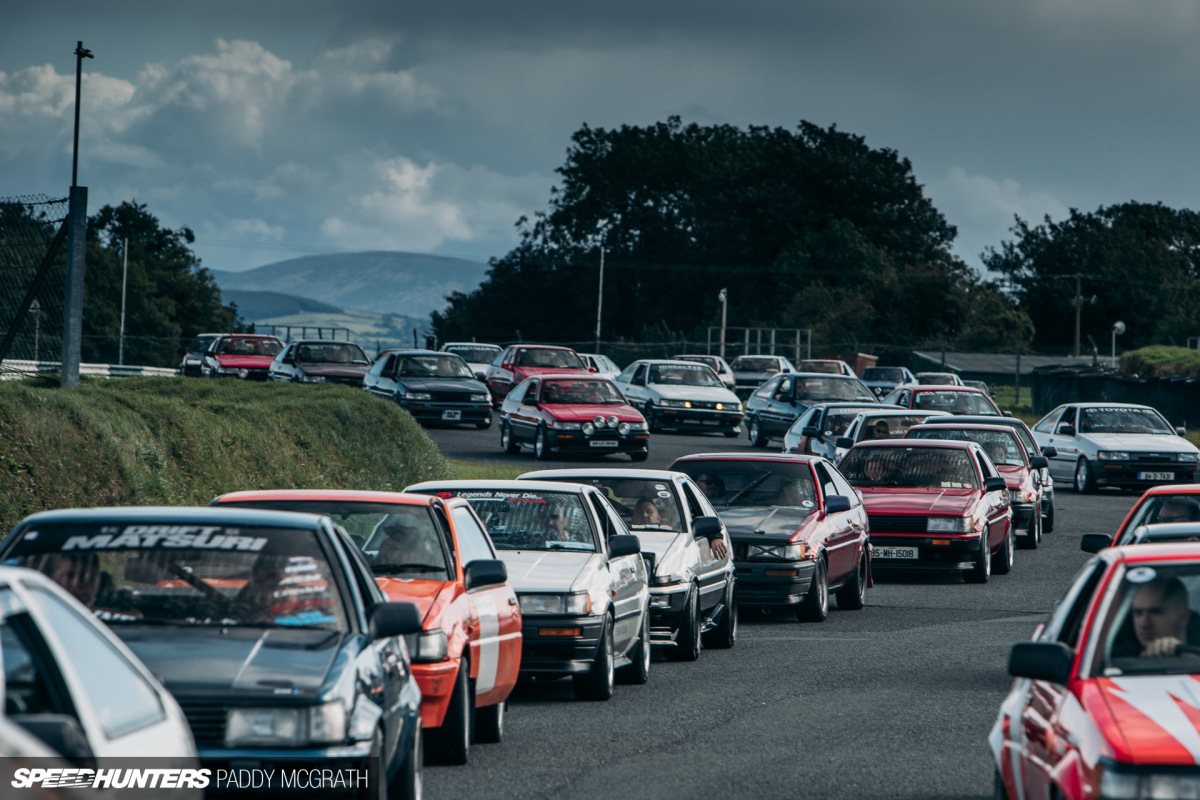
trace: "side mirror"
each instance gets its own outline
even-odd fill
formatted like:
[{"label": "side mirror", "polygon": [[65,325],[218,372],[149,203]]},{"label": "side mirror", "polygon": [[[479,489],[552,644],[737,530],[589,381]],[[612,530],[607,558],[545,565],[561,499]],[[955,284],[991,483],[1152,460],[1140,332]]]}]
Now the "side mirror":
[{"label": "side mirror", "polygon": [[588,366],[587,371],[590,373],[595,373],[598,371],[596,367],[592,366]]},{"label": "side mirror", "polygon": [[422,616],[417,606],[410,602],[386,602],[373,605],[368,612],[368,632],[372,640],[401,636],[420,632],[422,628]]},{"label": "side mirror", "polygon": [[1002,491],[1007,491],[1007,486],[1005,481],[1002,477],[996,476],[985,478],[984,488],[985,486],[985,492]]},{"label": "side mirror", "polygon": [[819,428],[812,426],[807,426],[801,429],[801,436],[812,438],[817,438],[821,436]]},{"label": "side mirror", "polygon": [[854,441],[848,437],[840,437],[836,440],[835,444],[836,448],[849,449],[854,446]]},{"label": "side mirror", "polygon": [[467,591],[484,586],[503,585],[507,580],[507,572],[505,563],[501,560],[485,559],[470,561],[464,568],[464,583]]},{"label": "side mirror", "polygon": [[45,714],[18,714],[9,716],[8,719],[23,728],[71,763],[81,767],[95,767],[95,755],[78,720],[72,716],[61,714],[43,713]]},{"label": "side mirror", "polygon": [[1080,544],[1080,548],[1083,552],[1095,554],[1111,546],[1113,542],[1113,537],[1107,534],[1099,533],[1087,533],[1082,536]]},{"label": "side mirror", "polygon": [[641,551],[640,539],[635,535],[629,534],[620,534],[610,537],[609,544],[610,558],[616,558],[639,554]]},{"label": "side mirror", "polygon": [[1010,651],[1008,670],[1011,675],[1036,680],[1043,680],[1062,685],[1067,684],[1075,651],[1062,642],[1018,642],[1013,645]]},{"label": "side mirror", "polygon": [[841,495],[832,495],[826,497],[825,504],[825,510],[826,514],[839,513],[849,511],[851,507],[849,498]]},{"label": "side mirror", "polygon": [[1012,417],[1013,415],[1011,411],[1010,411],[1004,410],[1006,411],[1002,411],[1003,416],[1008,417]]},{"label": "side mirror", "polygon": [[1043,455],[1047,458],[1053,458],[1057,457],[1058,453],[1057,448],[1052,446],[1046,446],[1041,448]]},{"label": "side mirror", "polygon": [[721,524],[719,518],[714,516],[704,516],[693,519],[693,530],[695,538],[703,538],[711,540],[721,536]]},{"label": "side mirror", "polygon": [[1034,456],[1029,458],[1030,464],[1030,468],[1034,470],[1039,470],[1048,468],[1048,459],[1044,456]]},{"label": "side mirror", "polygon": [[1175,428],[1175,431],[1178,436],[1182,437],[1186,436],[1186,428],[1181,426]]},{"label": "side mirror", "polygon": [[506,362],[501,364],[501,369],[507,371],[513,371],[514,364]]},{"label": "side mirror", "polygon": [[1065,423],[1057,427],[1057,434],[1063,436],[1074,437],[1076,434],[1075,426]]}]

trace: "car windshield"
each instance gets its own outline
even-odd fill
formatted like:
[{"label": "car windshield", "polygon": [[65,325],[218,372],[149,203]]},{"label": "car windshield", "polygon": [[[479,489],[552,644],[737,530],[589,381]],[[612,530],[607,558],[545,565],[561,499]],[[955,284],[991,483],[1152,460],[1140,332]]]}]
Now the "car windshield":
[{"label": "car windshield", "polygon": [[622,405],[627,402],[618,389],[608,380],[546,380],[542,385],[540,400],[543,404],[603,404]]},{"label": "car windshield", "polygon": [[480,346],[448,346],[445,351],[461,357],[464,360],[471,363],[490,363],[500,353],[500,348],[496,347],[492,348]]},{"label": "car windshield", "polygon": [[1140,526],[1133,531],[1131,544],[1138,544],[1176,542],[1200,542],[1200,525],[1184,523],[1186,524],[1160,524]]},{"label": "car windshield", "polygon": [[[1163,674],[1200,674],[1200,563],[1172,562],[1168,564],[1131,565],[1123,569],[1105,619],[1099,621],[1097,636],[1099,667],[1104,676]],[[1174,640],[1185,649],[1180,650],[1170,640]]]},{"label": "car windshield", "polygon": [[1200,494],[1169,493],[1149,495],[1137,506],[1124,530],[1129,531],[1136,527],[1144,525],[1181,522],[1200,522]]},{"label": "car windshield", "polygon": [[353,364],[368,364],[369,361],[360,347],[351,343],[310,343],[300,345],[297,350],[296,360],[303,363]]},{"label": "car windshield", "polygon": [[906,487],[928,489],[978,489],[979,485],[972,460],[967,451],[959,448],[914,446],[910,447],[865,447],[852,449],[838,467],[850,483],[857,487]]},{"label": "car windshield", "polygon": [[557,368],[586,370],[585,366],[577,354],[572,350],[532,348],[519,348],[514,361],[515,366],[522,367]]},{"label": "car windshield", "polygon": [[155,524],[118,522],[45,524],[24,529],[11,553],[18,565],[33,568],[49,576],[107,622],[180,626],[314,627],[334,631],[347,631],[347,618],[333,572],[314,531],[259,527],[228,527],[217,524]]},{"label": "car windshield", "polygon": [[874,400],[874,395],[856,379],[847,377],[831,377],[826,378],[814,377],[796,378],[795,398],[807,404],[832,401]]},{"label": "car windshield", "polygon": [[865,415],[859,428],[857,441],[865,441],[875,439],[882,439],[903,438],[911,427],[922,423],[925,419],[924,415],[916,414],[912,415]]},{"label": "car windshield", "polygon": [[217,350],[218,355],[263,356],[275,357],[283,348],[283,343],[279,340],[271,339],[228,338],[221,342]]},{"label": "car windshield", "polygon": [[778,360],[774,358],[740,357],[735,360],[731,366],[732,370],[744,372],[776,373],[781,370],[780,364]]},{"label": "car windshield", "polygon": [[331,499],[306,500],[279,500],[239,501],[221,505],[307,513],[328,516],[337,522],[346,530],[354,544],[362,551],[376,576],[400,577],[433,580],[450,580],[452,571],[436,524],[425,506],[390,503],[353,502]]},{"label": "car windshield", "polygon": [[690,361],[706,365],[715,371],[719,371],[720,367],[720,363],[715,357],[697,356],[684,355],[682,356],[673,356],[672,360]]},{"label": "car windshield", "polygon": [[701,364],[671,364],[669,365],[653,365],[649,371],[649,383],[664,385],[707,386],[721,386],[720,381],[709,367]]},{"label": "car windshield", "polygon": [[398,377],[407,378],[422,378],[454,380],[459,379],[473,379],[473,375],[462,358],[455,355],[414,355],[398,357],[396,369]]},{"label": "car windshield", "polygon": [[914,395],[913,407],[919,409],[945,411],[957,414],[1000,416],[984,394],[974,391],[916,391]]},{"label": "car windshield", "polygon": [[866,381],[897,382],[903,381],[905,376],[902,368],[886,367],[869,367],[864,370],[861,376],[862,380]]},{"label": "car windshield", "polygon": [[448,490],[435,489],[430,491],[439,495],[459,496],[469,501],[484,522],[497,550],[565,550],[595,552],[597,540],[579,494],[574,493],[533,490],[454,489]]},{"label": "car windshield", "polygon": [[[845,434],[853,421],[863,411],[857,407],[850,409],[833,409],[826,412],[824,419],[824,432],[834,437],[839,437]],[[799,418],[793,426],[793,430],[801,430],[797,426],[803,418]]]},{"label": "car windshield", "polygon": [[715,506],[728,508],[751,506],[782,506],[796,508],[810,512],[816,509],[817,497],[810,468],[807,463],[737,460],[691,460],[675,464],[674,469],[687,472]]},{"label": "car windshield", "polygon": [[958,381],[956,377],[953,373],[918,373],[917,376],[919,384],[930,385],[956,385]]},{"label": "car windshield", "polygon": [[1004,431],[988,431],[976,429],[955,429],[948,426],[939,426],[935,428],[908,432],[908,438],[971,441],[981,444],[993,463],[997,465],[1026,466],[1024,452],[1014,432]]},{"label": "car windshield", "polygon": [[555,480],[594,486],[604,493],[612,505],[622,517],[630,529],[635,531],[644,530],[683,531],[681,505],[673,482],[654,479],[584,476],[556,478]]},{"label": "car windshield", "polygon": [[1174,435],[1174,431],[1170,425],[1158,412],[1150,409],[1121,407],[1081,408],[1081,420],[1078,433],[1160,434]]},{"label": "car windshield", "polygon": [[189,347],[188,354],[198,354],[206,351],[218,337],[216,336],[203,336],[195,338]]}]

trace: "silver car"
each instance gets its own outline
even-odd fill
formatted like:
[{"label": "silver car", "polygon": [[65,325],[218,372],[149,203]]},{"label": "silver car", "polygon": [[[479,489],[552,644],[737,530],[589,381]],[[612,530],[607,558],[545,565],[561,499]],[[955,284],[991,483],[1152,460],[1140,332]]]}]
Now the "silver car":
[{"label": "silver car", "polygon": [[732,370],[728,362],[720,356],[704,354],[679,354],[671,357],[672,360],[691,361],[708,365],[714,370],[724,385],[732,391],[736,388],[736,383]]},{"label": "silver car", "polygon": [[783,356],[771,355],[743,355],[735,359],[731,365],[735,380],[734,390],[739,398],[746,399],[756,389],[766,381],[778,373],[797,371],[792,362]]},{"label": "silver car", "polygon": [[469,342],[450,342],[442,345],[440,350],[460,356],[468,365],[473,375],[480,381],[485,380],[487,368],[503,350],[500,346],[492,344]]},{"label": "silver car", "polygon": [[1152,485],[1195,482],[1200,449],[1183,438],[1183,428],[1175,428],[1154,408],[1142,405],[1115,403],[1072,403],[1059,406],[1032,427],[1033,436],[1041,449],[1053,448],[1054,452],[1049,458],[1049,469],[1054,478],[1072,481],[1077,492],[1091,492],[1101,485],[1143,489]]},{"label": "silver car", "polygon": [[421,494],[447,493],[467,499],[486,525],[499,558],[505,562],[509,581],[518,596],[522,618],[522,649],[520,675],[546,679],[571,675],[578,700],[606,700],[612,695],[614,679],[618,671],[625,682],[645,683],[650,665],[649,581],[639,542],[601,491],[589,486],[544,481],[452,480],[422,482],[404,490]]},{"label": "silver car", "polygon": [[714,371],[706,365],[689,361],[661,360],[639,360],[631,364],[616,377],[616,384],[632,405],[643,413],[651,431],[667,429],[718,432],[732,438],[740,434],[743,416],[741,403],[737,396],[723,385]]}]

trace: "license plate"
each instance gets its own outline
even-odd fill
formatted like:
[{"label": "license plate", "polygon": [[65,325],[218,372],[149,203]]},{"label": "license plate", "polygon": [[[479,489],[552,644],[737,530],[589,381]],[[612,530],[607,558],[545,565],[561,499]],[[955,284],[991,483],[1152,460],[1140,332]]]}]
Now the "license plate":
[{"label": "license plate", "polygon": [[1139,472],[1137,476],[1139,480],[1155,481],[1162,480],[1170,481],[1175,479],[1175,474],[1172,472]]},{"label": "license plate", "polygon": [[616,448],[619,444],[615,441],[591,441],[589,445],[592,447]]},{"label": "license plate", "polygon": [[873,547],[873,555],[878,558],[901,559],[918,559],[918,548],[914,547]]},{"label": "license plate", "polygon": [[703,420],[701,424],[708,425],[720,425],[722,421],[720,420]]},{"label": "license plate", "polygon": [[461,410],[444,410],[442,416],[442,420],[461,420]]}]

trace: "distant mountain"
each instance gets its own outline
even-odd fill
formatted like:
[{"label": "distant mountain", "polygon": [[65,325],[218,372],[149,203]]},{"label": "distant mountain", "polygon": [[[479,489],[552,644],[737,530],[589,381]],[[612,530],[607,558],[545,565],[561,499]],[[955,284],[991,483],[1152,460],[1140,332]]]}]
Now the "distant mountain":
[{"label": "distant mountain", "polygon": [[342,307],[420,318],[446,307],[445,297],[454,291],[470,292],[480,284],[489,268],[486,264],[455,258],[404,252],[375,251],[367,252],[308,256],[274,263],[243,272],[211,271],[226,299],[231,290],[278,293],[309,298]]},{"label": "distant mountain", "polygon": [[341,307],[308,298],[276,292],[253,291],[230,289],[221,291],[223,305],[236,304],[240,317],[251,322],[270,318],[311,313],[341,313]]}]

